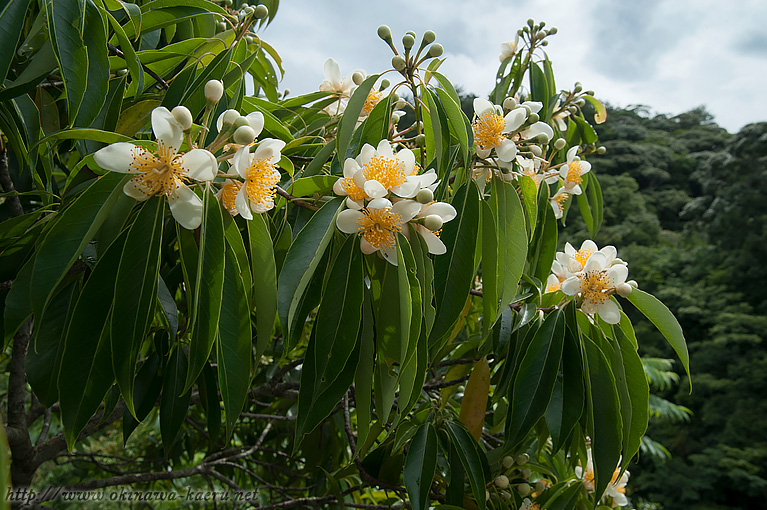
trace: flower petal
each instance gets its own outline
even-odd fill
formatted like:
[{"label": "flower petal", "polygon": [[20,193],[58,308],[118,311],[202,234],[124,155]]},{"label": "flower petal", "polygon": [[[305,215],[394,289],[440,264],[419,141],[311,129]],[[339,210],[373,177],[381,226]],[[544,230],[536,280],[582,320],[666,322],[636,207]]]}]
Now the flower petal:
[{"label": "flower petal", "polygon": [[620,310],[617,304],[613,301],[608,299],[606,302],[596,305],[596,311],[599,315],[606,323],[611,324],[618,324],[620,321]]},{"label": "flower petal", "polygon": [[193,149],[183,155],[181,164],[191,178],[200,181],[210,181],[214,179],[218,169],[218,165],[215,156],[205,149]]},{"label": "flower petal", "polygon": [[443,202],[436,202],[431,204],[426,208],[421,216],[426,216],[434,214],[438,215],[442,218],[443,222],[447,222],[453,220],[457,215],[457,211],[451,204]]},{"label": "flower petal", "polygon": [[522,104],[530,108],[532,114],[533,113],[538,113],[542,108],[543,104],[542,102],[532,101],[526,101],[522,103]]},{"label": "flower petal", "polygon": [[385,260],[394,266],[398,266],[396,247],[392,247],[388,248],[383,246],[380,250]]},{"label": "flower petal", "polygon": [[264,126],[264,117],[262,113],[258,111],[256,111],[249,114],[245,117],[248,121],[251,127],[254,131],[257,137],[262,131]]},{"label": "flower petal", "polygon": [[561,288],[562,292],[567,295],[574,295],[581,291],[581,282],[580,278],[576,276],[573,276],[568,278],[562,283]]},{"label": "flower petal", "polygon": [[357,159],[360,166],[361,167],[369,163],[370,159],[375,155],[376,149],[369,144],[365,143],[363,146]]},{"label": "flower petal", "polygon": [[388,139],[385,139],[380,141],[376,149],[377,154],[383,156],[390,157],[388,158],[395,157],[390,143]]},{"label": "flower petal", "polygon": [[102,169],[120,173],[136,173],[131,168],[134,158],[134,152],[142,150],[130,142],[117,142],[98,150],[93,156],[94,160]]},{"label": "flower petal", "polygon": [[583,268],[584,272],[596,271],[600,271],[606,268],[607,264],[605,256],[601,252],[596,252],[590,256]]},{"label": "flower petal", "polygon": [[365,254],[371,254],[378,250],[363,237],[361,237],[360,240],[360,248],[364,255]]},{"label": "flower petal", "polygon": [[494,111],[494,105],[489,101],[483,98],[476,97],[473,101],[474,112],[478,116],[489,110]]},{"label": "flower petal", "polygon": [[612,286],[616,287],[626,281],[628,274],[628,269],[625,265],[621,264],[617,264],[610,267],[607,271],[608,277],[610,277],[612,281]]},{"label": "flower petal", "polygon": [[518,107],[511,110],[504,118],[506,124],[504,130],[503,128],[503,133],[510,133],[517,130],[523,124],[527,117],[526,109]]},{"label": "flower petal", "polygon": [[390,209],[393,207],[391,201],[385,198],[377,198],[370,201],[367,208],[376,209],[381,209],[386,208]]},{"label": "flower petal", "polygon": [[243,179],[247,178],[248,170],[252,161],[252,155],[250,152],[250,147],[244,146],[235,153],[232,160],[233,166],[235,170]]},{"label": "flower petal", "polygon": [[427,245],[429,253],[437,255],[445,254],[447,251],[445,244],[441,240],[441,239],[428,229],[422,226],[418,225],[416,229],[422,236]]},{"label": "flower petal", "polygon": [[324,73],[326,77],[331,84],[335,86],[340,86],[341,84],[342,78],[339,64],[332,58],[328,58],[325,62],[323,68]]},{"label": "flower petal", "polygon": [[183,136],[183,129],[179,123],[168,109],[164,107],[156,107],[151,114],[151,121],[153,132],[157,140],[162,143],[165,147],[172,148],[176,153],[182,144]]},{"label": "flower petal", "polygon": [[359,230],[358,220],[364,218],[364,214],[358,210],[346,209],[338,214],[336,221],[337,228],[343,232],[348,234],[357,233]]},{"label": "flower petal", "polygon": [[344,163],[343,172],[343,177],[353,177],[357,171],[361,170],[360,166],[355,159],[351,158],[347,158]]},{"label": "flower petal", "polygon": [[395,158],[403,163],[404,167],[404,173],[407,177],[413,172],[415,165],[415,157],[413,153],[410,149],[405,148],[397,152],[394,156]]},{"label": "flower petal", "polygon": [[579,146],[575,145],[568,150],[566,154],[566,160],[568,164],[572,162],[577,153]]},{"label": "flower petal", "polygon": [[420,182],[416,179],[412,179],[411,177],[407,177],[405,182],[398,186],[391,188],[391,191],[400,197],[405,198],[412,198],[416,196],[421,187]]},{"label": "flower petal", "polygon": [[421,208],[421,204],[415,201],[411,200],[402,200],[392,205],[392,213],[397,214],[403,219],[403,223],[409,221],[413,218],[419,213]]},{"label": "flower petal", "polygon": [[388,191],[381,183],[376,180],[368,180],[364,182],[363,188],[366,194],[371,198],[383,198],[387,195]]},{"label": "flower petal", "polygon": [[147,192],[145,187],[140,184],[135,178],[130,180],[124,185],[123,190],[126,195],[139,201],[144,201],[150,198],[152,195]]},{"label": "flower petal", "polygon": [[247,220],[251,220],[253,217],[251,210],[248,203],[249,202],[248,198],[246,194],[246,186],[242,185],[235,198],[235,207],[240,215]]},{"label": "flower petal", "polygon": [[192,230],[200,226],[202,217],[202,211],[203,207],[202,200],[190,189],[184,185],[180,185],[175,191],[174,195],[169,196],[168,201],[172,215],[181,226],[187,229]]},{"label": "flower petal", "polygon": [[517,148],[515,142],[506,138],[500,145],[496,147],[496,151],[500,160],[505,162],[509,162],[514,160],[516,156],[517,152]]}]

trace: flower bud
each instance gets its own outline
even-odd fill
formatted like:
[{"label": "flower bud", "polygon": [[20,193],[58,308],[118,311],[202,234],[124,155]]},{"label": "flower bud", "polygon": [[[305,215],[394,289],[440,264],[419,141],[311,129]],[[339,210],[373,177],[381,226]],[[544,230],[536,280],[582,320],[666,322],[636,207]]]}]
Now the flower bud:
[{"label": "flower bud", "polygon": [[224,91],[224,87],[222,82],[218,80],[209,80],[205,85],[204,90],[204,94],[208,102],[216,103],[220,100],[223,95]]},{"label": "flower bud", "polygon": [[525,469],[521,470],[522,477],[525,479],[529,479],[532,473],[533,472],[529,469]]},{"label": "flower bud", "polygon": [[407,101],[404,99],[399,99],[396,102],[395,107],[397,110],[402,109],[407,105]]},{"label": "flower bud", "polygon": [[406,61],[404,57],[400,55],[396,55],[391,59],[392,66],[395,70],[400,71],[404,70],[406,67]]},{"label": "flower bud", "polygon": [[524,32],[524,30],[520,29],[517,32],[517,36],[522,36]]},{"label": "flower bud", "polygon": [[540,119],[539,115],[536,113],[531,113],[528,117],[528,122],[532,124],[533,124],[539,121]]},{"label": "flower bud", "polygon": [[256,6],[254,10],[254,17],[257,19],[261,19],[265,18],[270,14],[266,5],[261,4],[257,6]]},{"label": "flower bud", "polygon": [[576,82],[574,86],[573,91],[575,93],[579,93],[581,92],[583,88],[581,83],[580,82]]},{"label": "flower bud", "polygon": [[490,493],[487,489],[486,491],[486,495],[485,493],[486,499],[486,501],[490,501]]},{"label": "flower bud", "polygon": [[247,118],[243,116],[239,116],[235,121],[233,125],[237,128],[244,126],[246,126],[250,127],[250,124]]},{"label": "flower bud", "polygon": [[422,147],[425,145],[426,138],[424,134],[420,134],[415,137],[415,142],[417,146]]},{"label": "flower bud", "polygon": [[539,157],[542,155],[542,151],[541,147],[537,146],[538,145],[534,145],[530,147],[532,152],[535,156]]},{"label": "flower bud", "polygon": [[520,465],[523,465],[527,463],[530,459],[529,455],[525,453],[520,454],[515,457],[515,462]]},{"label": "flower bud", "polygon": [[442,45],[438,43],[435,43],[430,46],[428,54],[432,57],[437,57],[441,56],[444,50]]},{"label": "flower bud", "polygon": [[423,45],[430,44],[436,39],[436,35],[434,31],[430,30],[426,30],[428,31],[424,32],[422,40],[423,40]]},{"label": "flower bud", "polygon": [[565,147],[566,143],[565,139],[563,138],[558,138],[554,143],[554,148],[557,150],[561,150]]},{"label": "flower bud", "polygon": [[583,98],[579,98],[575,100],[575,104],[581,107],[582,107],[585,105],[585,101]]},{"label": "flower bud", "polygon": [[525,496],[529,495],[531,491],[531,488],[529,484],[525,483],[521,483],[516,486],[516,488],[519,494],[524,497]]},{"label": "flower bud", "polygon": [[621,258],[617,257],[612,261],[611,266],[620,265],[628,265],[627,262],[623,261]]},{"label": "flower bud", "polygon": [[549,138],[547,134],[543,133],[539,133],[536,137],[536,139],[537,143],[544,144],[548,144],[549,140]]},{"label": "flower bud", "polygon": [[227,26],[225,22],[218,22],[217,24],[217,28],[218,32],[222,32],[226,30]]},{"label": "flower bud", "polygon": [[532,28],[534,25],[534,20],[531,18],[527,20],[527,25]]},{"label": "flower bud", "polygon": [[601,146],[597,148],[597,154],[598,154],[602,155],[606,153],[606,148],[605,146]]},{"label": "flower bud", "polygon": [[414,38],[416,37],[416,33],[414,31],[410,30],[405,33],[406,35],[410,35]]},{"label": "flower bud", "polygon": [[548,32],[551,35],[555,35],[557,32],[558,31],[556,27],[551,27]]},{"label": "flower bud", "polygon": [[443,221],[441,217],[437,215],[427,215],[424,221],[424,225],[431,231],[435,232],[441,229],[443,225]]},{"label": "flower bud", "polygon": [[541,21],[539,24],[539,27],[542,28],[545,26],[545,21]]},{"label": "flower bud", "polygon": [[225,111],[223,115],[223,121],[224,125],[229,126],[233,125],[236,120],[240,117],[239,111],[232,109],[228,109],[230,110]]},{"label": "flower bud", "polygon": [[358,71],[355,71],[352,75],[352,81],[353,81],[355,85],[359,85],[364,81],[365,77],[362,72]]},{"label": "flower bud", "polygon": [[243,2],[242,4],[241,2],[240,9],[244,9],[250,6],[249,5],[249,4],[245,2]]},{"label": "flower bud", "polygon": [[378,27],[377,32],[378,36],[382,39],[386,41],[390,40],[391,38],[391,31],[389,27],[385,25],[382,25]]},{"label": "flower bud", "polygon": [[403,36],[402,41],[404,48],[410,50],[408,49],[412,48],[415,42],[415,38],[410,34],[408,33]]},{"label": "flower bud", "polygon": [[241,145],[247,145],[251,143],[255,140],[256,134],[254,130],[248,125],[243,125],[238,127],[234,133],[234,142]]},{"label": "flower bud", "polygon": [[252,16],[254,12],[254,8],[250,6],[246,6],[241,10],[245,13],[246,17]]},{"label": "flower bud", "polygon": [[189,109],[184,106],[176,106],[170,111],[176,120],[181,126],[184,131],[186,131],[190,129],[193,123],[193,119]]},{"label": "flower bud", "polygon": [[231,0],[224,0],[224,3],[227,7],[231,7],[233,5],[233,1]]},{"label": "flower bud", "polygon": [[495,478],[494,483],[499,489],[506,489],[509,485],[509,480],[507,476],[503,475],[500,475]]},{"label": "flower bud", "polygon": [[517,100],[513,97],[508,97],[504,100],[502,105],[504,109],[509,110],[513,110],[517,105]]},{"label": "flower bud", "polygon": [[510,500],[511,498],[511,493],[507,491],[501,491],[500,493],[500,497],[505,500]]},{"label": "flower bud", "polygon": [[576,114],[578,111],[577,107],[572,105],[568,107],[568,111],[572,114]]},{"label": "flower bud", "polygon": [[594,96],[595,92],[593,90],[589,90],[584,93],[589,96]]},{"label": "flower bud", "polygon": [[255,39],[251,36],[250,35],[246,35],[245,39],[247,44],[250,45],[254,44],[255,43]]},{"label": "flower bud", "polygon": [[628,297],[634,288],[626,282],[619,284],[616,288],[616,292],[622,297]]},{"label": "flower bud", "polygon": [[547,488],[545,483],[542,481],[537,481],[536,483],[535,481],[534,487],[536,492],[543,492]]},{"label": "flower bud", "polygon": [[379,90],[383,90],[389,87],[390,86],[390,82],[388,79],[384,79],[381,81],[381,85],[379,89]]},{"label": "flower bud", "polygon": [[396,93],[391,93],[391,101],[395,103],[396,104],[399,100],[400,99],[398,94]]},{"label": "flower bud", "polygon": [[626,282],[629,285],[633,288],[638,288],[638,283],[634,280],[630,280]]},{"label": "flower bud", "polygon": [[520,106],[526,110],[526,114],[527,116],[531,115],[532,111],[530,107],[527,105],[523,104]]},{"label": "flower bud", "polygon": [[116,73],[118,77],[119,76],[123,76],[127,75],[129,71],[126,69],[118,69]]},{"label": "flower bud", "polygon": [[403,113],[398,111],[394,111],[391,115],[391,122],[395,124],[398,123],[401,118],[403,114]]},{"label": "flower bud", "polygon": [[416,198],[417,201],[422,204],[427,204],[433,201],[434,196],[432,190],[428,188],[423,188],[417,193]]},{"label": "flower bud", "polygon": [[549,43],[547,40],[543,40],[540,44],[542,45],[540,46],[548,46],[548,42]]},{"label": "flower bud", "polygon": [[510,456],[507,456],[503,457],[502,462],[503,467],[507,469],[511,468],[514,464],[514,458]]}]

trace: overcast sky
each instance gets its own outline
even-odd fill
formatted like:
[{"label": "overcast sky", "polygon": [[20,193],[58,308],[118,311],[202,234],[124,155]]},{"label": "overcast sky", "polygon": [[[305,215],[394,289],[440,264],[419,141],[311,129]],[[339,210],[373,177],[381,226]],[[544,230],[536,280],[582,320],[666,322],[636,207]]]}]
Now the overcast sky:
[{"label": "overcast sky", "polygon": [[719,123],[733,133],[749,122],[767,121],[767,102],[764,97],[767,74],[767,3],[763,0],[739,0],[737,9],[721,0],[665,0],[392,0],[384,3],[360,0],[282,0],[275,21],[260,34],[281,54],[286,73],[280,88],[289,88],[292,96],[316,90],[324,78],[322,64],[330,56],[339,62],[343,75],[361,67],[371,74],[389,69],[392,52],[376,35],[379,24],[390,25],[396,45],[401,48],[401,36],[410,29],[418,33],[417,45],[424,30],[434,30],[448,57],[440,70],[456,85],[479,96],[489,95],[497,69],[500,42],[513,40],[516,32],[530,17],[559,28],[546,49],[553,63],[558,88],[571,88],[574,81],[581,81],[586,89],[594,89],[597,97],[616,106],[647,105],[656,113],[677,114],[704,104]]}]

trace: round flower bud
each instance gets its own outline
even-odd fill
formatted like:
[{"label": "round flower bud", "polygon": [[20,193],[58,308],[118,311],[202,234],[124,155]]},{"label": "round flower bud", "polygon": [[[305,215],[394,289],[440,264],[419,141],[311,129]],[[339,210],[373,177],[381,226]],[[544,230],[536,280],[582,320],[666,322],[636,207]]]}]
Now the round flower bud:
[{"label": "round flower bud", "polygon": [[404,57],[400,55],[396,55],[391,59],[392,66],[395,70],[400,71],[404,70],[406,66],[406,61]]},{"label": "round flower bud", "polygon": [[580,82],[576,82],[574,86],[573,92],[576,93],[578,93],[582,91],[582,85]]},{"label": "round flower bud", "polygon": [[540,44],[542,45],[540,46],[548,46],[548,42],[547,40],[543,40]]},{"label": "round flower bud", "polygon": [[612,261],[611,266],[620,265],[625,265],[627,266],[628,264],[620,258],[618,257],[617,257]]},{"label": "round flower bud", "polygon": [[510,500],[511,498],[511,493],[507,491],[501,491],[500,493],[500,497],[505,500]]},{"label": "round flower bud", "polygon": [[239,111],[232,109],[228,109],[230,110],[225,111],[223,115],[223,125],[230,126],[234,124],[236,120],[240,117]]},{"label": "round flower bud", "polygon": [[384,79],[381,81],[381,85],[379,89],[379,90],[383,90],[389,87],[390,86],[390,82],[388,79]]},{"label": "round flower bud", "polygon": [[551,27],[548,32],[549,32],[550,35],[555,35],[557,32],[558,31],[556,27]]},{"label": "round flower bud", "polygon": [[246,17],[249,16],[253,15],[254,11],[254,8],[250,6],[246,6],[241,10],[245,13]]},{"label": "round flower bud", "polygon": [[430,30],[427,30],[423,35],[423,44],[431,44],[436,39],[436,35],[434,31]]},{"label": "round flower bud", "polygon": [[251,45],[254,44],[255,40],[252,36],[248,35],[246,35],[245,39],[247,44]]},{"label": "round flower bud", "polygon": [[537,146],[538,145],[533,145],[531,148],[532,153],[537,157],[539,157],[542,155],[542,151],[541,147]]},{"label": "round flower bud", "polygon": [[579,98],[575,100],[575,104],[581,107],[582,107],[585,105],[585,101],[583,98]]},{"label": "round flower bud", "polygon": [[247,145],[251,143],[255,140],[256,134],[254,130],[248,125],[244,125],[237,128],[233,136],[235,143],[242,145]]},{"label": "round flower bud", "polygon": [[442,45],[438,43],[435,43],[430,46],[428,54],[432,57],[437,57],[441,56],[443,52],[443,48]]},{"label": "round flower bud", "polygon": [[517,105],[517,100],[513,97],[508,97],[504,100],[502,105],[504,109],[509,110],[513,110]]},{"label": "round flower bud", "polygon": [[364,81],[365,77],[360,71],[355,71],[352,75],[352,81],[353,81],[355,85],[359,85]]},{"label": "round flower bud", "polygon": [[404,99],[399,99],[396,101],[395,108],[398,109],[403,109],[407,105],[407,101]]},{"label": "round flower bud", "polygon": [[572,105],[570,106],[568,106],[568,111],[572,114],[576,114],[578,111],[577,107],[576,107]]},{"label": "round flower bud", "polygon": [[398,103],[399,99],[400,99],[398,94],[393,92],[392,94],[391,92],[391,101],[395,103],[395,104]]},{"label": "round flower bud", "polygon": [[634,280],[630,280],[626,282],[629,285],[633,288],[638,288],[638,283]]},{"label": "round flower bud", "polygon": [[233,125],[237,128],[244,126],[246,126],[250,127],[250,124],[247,118],[243,116],[239,116],[234,122]]},{"label": "round flower bud", "polygon": [[217,25],[218,32],[222,32],[226,30],[227,26],[225,22],[218,22]]},{"label": "round flower bud", "polygon": [[254,17],[257,19],[261,19],[266,18],[269,14],[268,8],[265,5],[261,4],[257,6],[256,6],[254,10]]},{"label": "round flower bud", "polygon": [[509,456],[505,456],[502,460],[502,464],[504,468],[508,469],[512,467],[513,466],[515,462],[513,457]]},{"label": "round flower bud", "polygon": [[517,36],[522,36],[524,32],[524,30],[520,29],[517,32]]},{"label": "round flower bud", "polygon": [[540,119],[539,115],[536,113],[531,113],[528,118],[528,121],[532,124],[533,124],[539,121]]},{"label": "round flower bud", "polygon": [[527,463],[530,459],[529,455],[525,453],[524,453],[517,455],[515,458],[515,462],[520,465],[523,465]]},{"label": "round flower bud", "polygon": [[616,287],[616,292],[622,297],[628,297],[628,295],[632,292],[633,288],[632,286],[625,282],[620,284]]},{"label": "round flower bud", "polygon": [[[532,473],[530,469],[524,469],[522,470],[521,471],[522,477],[525,479],[529,479]],[[542,313],[544,312],[540,311],[542,315]]]},{"label": "round flower bud", "polygon": [[437,215],[428,215],[424,221],[424,225],[431,231],[435,232],[441,229],[443,225],[443,221],[441,217]]},{"label": "round flower bud", "polygon": [[527,25],[532,28],[534,25],[534,20],[531,18],[527,20]]},{"label": "round flower bud", "polygon": [[127,75],[129,71],[126,69],[118,69],[116,73],[118,77],[119,76],[123,76]]},{"label": "round flower bud", "polygon": [[406,35],[410,35],[414,38],[416,37],[416,33],[414,31],[410,30],[405,33]]},{"label": "round flower bud", "polygon": [[432,190],[428,188],[423,188],[417,193],[416,198],[417,201],[422,204],[427,204],[433,201],[434,197]]},{"label": "round flower bud", "polygon": [[176,120],[181,126],[184,131],[186,131],[190,129],[193,123],[193,119],[189,109],[184,106],[176,106],[170,111]]},{"label": "round flower bud", "polygon": [[415,141],[416,145],[421,147],[425,145],[426,138],[424,134],[420,134],[415,137]]},{"label": "round flower bud", "polygon": [[231,0],[224,0],[224,4],[229,7],[231,7],[233,5],[233,1]]},{"label": "round flower bud", "polygon": [[597,154],[598,154],[602,155],[606,153],[606,147],[602,146],[599,146],[597,150]]},{"label": "round flower bud", "polygon": [[212,103],[216,103],[220,100],[223,95],[224,91],[224,87],[222,82],[218,80],[209,80],[205,85],[204,90],[204,94],[207,100]]},{"label": "round flower bud", "polygon": [[415,42],[415,38],[411,35],[408,33],[403,36],[402,41],[404,48],[409,49],[413,46]]},{"label": "round flower bud", "polygon": [[528,105],[522,104],[521,107],[522,107],[526,110],[526,114],[527,116],[531,115],[532,111]]},{"label": "round flower bud", "polygon": [[557,150],[561,150],[565,147],[566,143],[565,139],[563,138],[558,138],[554,143],[554,148]]},{"label": "round flower bud", "polygon": [[535,481],[534,487],[536,492],[543,492],[547,488],[545,483],[542,481],[537,481],[536,483]]},{"label": "round flower bud", "polygon": [[541,144],[548,144],[549,140],[549,138],[547,134],[543,133],[539,133],[536,137],[536,141]]},{"label": "round flower bud", "polygon": [[509,480],[507,476],[503,475],[500,475],[495,478],[494,483],[499,489],[506,489],[509,485]]},{"label": "round flower bud", "polygon": [[593,90],[589,90],[585,92],[585,94],[590,96],[594,96],[595,92]]},{"label": "round flower bud", "polygon": [[516,486],[516,488],[518,492],[521,496],[526,496],[530,494],[531,490],[531,488],[529,484],[525,483],[521,483]]},{"label": "round flower bud", "polygon": [[380,38],[384,40],[389,40],[391,37],[391,31],[389,27],[385,25],[380,25],[377,30],[377,33]]}]

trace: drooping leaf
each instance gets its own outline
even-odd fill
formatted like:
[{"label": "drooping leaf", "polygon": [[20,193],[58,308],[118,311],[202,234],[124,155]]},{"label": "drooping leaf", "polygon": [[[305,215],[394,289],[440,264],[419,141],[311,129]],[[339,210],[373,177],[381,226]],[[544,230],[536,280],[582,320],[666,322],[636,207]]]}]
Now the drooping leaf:
[{"label": "drooping leaf", "polygon": [[188,367],[187,357],[181,348],[177,348],[172,353],[165,369],[162,386],[162,393],[160,405],[160,430],[165,454],[168,455],[175,441],[188,410],[191,397],[191,391],[181,394]]},{"label": "drooping leaf", "polygon": [[252,220],[247,222],[254,290],[253,295],[256,308],[256,359],[257,361],[271,341],[277,312],[277,279],[276,266],[273,246],[266,219],[263,215],[258,215]]},{"label": "drooping leaf", "polygon": [[437,464],[437,440],[436,433],[430,422],[420,426],[410,444],[404,467],[403,476],[413,510],[425,510],[430,500],[429,495]]},{"label": "drooping leaf", "polygon": [[454,422],[448,422],[446,428],[447,432],[452,444],[455,448],[462,466],[468,476],[470,486],[476,502],[480,509],[485,509],[485,485],[489,477],[489,469],[485,455],[469,432],[459,424]]},{"label": "drooping leaf", "polygon": [[4,81],[11,63],[24,26],[24,19],[30,0],[8,0],[0,10],[0,48],[4,49],[0,54],[0,82]]}]

